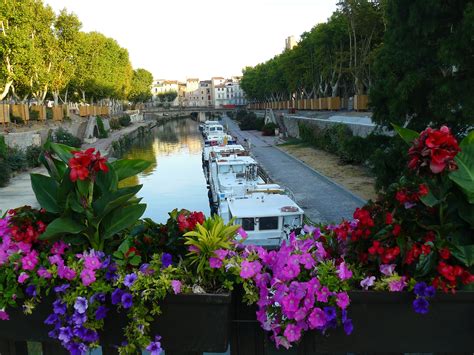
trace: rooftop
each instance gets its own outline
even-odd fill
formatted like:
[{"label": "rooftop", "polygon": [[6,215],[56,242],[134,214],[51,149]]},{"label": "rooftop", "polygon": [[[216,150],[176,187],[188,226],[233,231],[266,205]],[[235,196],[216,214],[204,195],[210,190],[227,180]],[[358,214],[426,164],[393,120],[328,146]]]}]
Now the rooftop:
[{"label": "rooftop", "polygon": [[283,216],[299,214],[303,214],[304,212],[297,204],[286,195],[278,194],[271,194],[263,193],[261,194],[251,194],[250,196],[241,198],[232,198],[228,200],[229,209],[233,216],[238,218],[249,217],[260,217]]}]

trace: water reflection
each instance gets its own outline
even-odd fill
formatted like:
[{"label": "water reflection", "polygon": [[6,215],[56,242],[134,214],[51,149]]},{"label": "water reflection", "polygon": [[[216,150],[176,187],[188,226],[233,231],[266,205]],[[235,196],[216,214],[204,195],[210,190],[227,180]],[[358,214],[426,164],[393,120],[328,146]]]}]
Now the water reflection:
[{"label": "water reflection", "polygon": [[136,159],[144,159],[152,162],[151,166],[144,172],[125,181],[121,185],[143,184],[143,188],[138,194],[148,206],[144,216],[152,218],[158,222],[165,222],[168,216],[168,212],[175,208],[184,208],[194,211],[202,211],[209,216],[209,208],[206,183],[202,169],[201,155],[202,151],[202,139],[196,122],[188,118],[169,122],[152,130],[152,134],[146,138],[136,142],[129,152],[123,158]]}]

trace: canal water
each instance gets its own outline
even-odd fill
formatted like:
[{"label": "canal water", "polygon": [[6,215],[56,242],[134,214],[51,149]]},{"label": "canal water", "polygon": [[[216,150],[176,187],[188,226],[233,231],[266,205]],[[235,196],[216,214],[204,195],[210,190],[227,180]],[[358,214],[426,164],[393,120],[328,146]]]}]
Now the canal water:
[{"label": "canal water", "polygon": [[143,159],[153,163],[146,171],[125,181],[125,185],[138,184],[144,184],[138,195],[147,206],[144,217],[148,217],[159,223],[166,222],[169,212],[176,208],[183,208],[193,211],[202,211],[206,216],[210,215],[207,187],[202,167],[202,154],[203,142],[201,134],[198,128],[198,123],[190,119],[177,119],[153,128],[151,132],[135,142],[130,150],[122,158],[135,159]]}]

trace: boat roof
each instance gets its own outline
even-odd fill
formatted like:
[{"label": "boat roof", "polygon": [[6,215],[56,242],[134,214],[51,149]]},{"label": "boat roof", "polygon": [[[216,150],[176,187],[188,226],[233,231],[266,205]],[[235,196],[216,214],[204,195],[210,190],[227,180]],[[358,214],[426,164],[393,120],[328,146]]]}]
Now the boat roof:
[{"label": "boat roof", "polygon": [[220,125],[219,121],[205,121],[204,124],[207,125]]},{"label": "boat roof", "polygon": [[248,156],[232,155],[228,157],[221,157],[216,161],[218,166],[225,165],[236,165],[245,164],[243,165],[257,164],[257,162],[252,158]]},{"label": "boat roof", "polygon": [[210,151],[212,151],[218,153],[226,152],[239,151],[245,151],[244,147],[241,145],[236,144],[234,145],[216,146],[214,146],[210,147]]},{"label": "boat roof", "polygon": [[299,214],[300,215],[305,212],[292,200],[287,195],[277,194],[267,194],[263,193],[261,194],[254,194],[240,198],[232,198],[228,200],[229,209],[232,215],[237,218],[252,217],[260,217],[283,216]]}]

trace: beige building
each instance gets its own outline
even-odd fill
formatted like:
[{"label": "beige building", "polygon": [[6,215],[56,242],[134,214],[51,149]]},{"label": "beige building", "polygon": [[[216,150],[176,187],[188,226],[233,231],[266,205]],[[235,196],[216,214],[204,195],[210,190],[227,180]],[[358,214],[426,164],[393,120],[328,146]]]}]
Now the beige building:
[{"label": "beige building", "polygon": [[[165,93],[174,92],[179,93],[179,84],[177,80],[176,80],[157,79],[153,81],[152,90],[153,99],[154,101],[158,101],[158,95],[161,94]],[[179,102],[178,97],[171,103],[169,104],[172,106],[178,106]]]},{"label": "beige building", "polygon": [[297,45],[297,44],[296,40],[294,36],[290,36],[285,39],[285,50],[290,50]]}]

